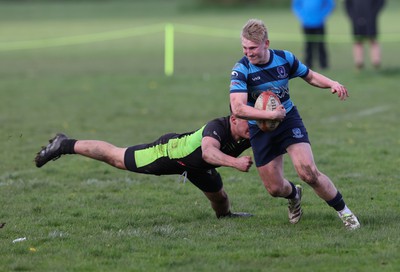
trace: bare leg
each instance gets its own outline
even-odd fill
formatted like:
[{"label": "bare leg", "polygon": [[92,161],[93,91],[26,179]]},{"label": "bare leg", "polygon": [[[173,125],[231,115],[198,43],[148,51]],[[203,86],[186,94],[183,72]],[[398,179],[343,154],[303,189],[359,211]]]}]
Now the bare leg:
[{"label": "bare leg", "polygon": [[220,191],[216,192],[203,192],[210,201],[212,207],[217,217],[224,216],[230,213],[230,203],[227,195],[223,188]]},{"label": "bare leg", "polygon": [[75,143],[74,150],[77,154],[110,164],[110,165],[120,169],[127,170],[124,163],[124,159],[126,148],[120,148],[113,145],[109,143],[103,141],[91,140],[79,140]]},{"label": "bare leg", "polygon": [[283,156],[279,156],[269,163],[265,165],[258,168],[258,172],[263,182],[264,186],[272,197],[286,197],[290,195],[292,191],[292,187],[288,180],[283,177]]},{"label": "bare leg", "polygon": [[305,182],[311,186],[319,197],[326,201],[332,200],[337,194],[337,190],[330,178],[325,175],[318,170],[314,162],[312,151],[310,145],[306,143],[300,143],[291,146],[288,148],[288,152],[291,157],[292,161],[297,172],[300,178]]},{"label": "bare leg", "polygon": [[373,65],[375,68],[379,68],[381,64],[381,51],[379,43],[375,40],[371,40],[370,45],[370,53],[371,61]]},{"label": "bare leg", "polygon": [[288,210],[289,222],[293,224],[298,223],[301,218],[302,214],[301,203],[301,188],[294,187],[296,186],[283,177],[283,155],[277,157],[273,160],[264,166],[258,167],[258,171],[261,178],[265,187],[271,196],[276,197],[282,197],[288,199]]},{"label": "bare leg", "polygon": [[353,46],[353,52],[354,62],[355,64],[357,69],[362,69],[364,66],[364,50],[363,43],[361,42],[355,42]]}]

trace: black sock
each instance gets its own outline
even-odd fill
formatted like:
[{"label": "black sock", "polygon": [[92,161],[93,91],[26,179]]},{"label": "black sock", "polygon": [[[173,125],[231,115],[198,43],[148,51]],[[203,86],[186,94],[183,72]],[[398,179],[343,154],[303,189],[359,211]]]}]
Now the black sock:
[{"label": "black sock", "polygon": [[340,211],[344,209],[345,207],[345,203],[342,196],[339,191],[338,191],[336,196],[331,200],[330,201],[326,201],[329,206],[333,207],[336,211]]},{"label": "black sock", "polygon": [[74,147],[75,143],[78,141],[74,139],[65,139],[67,140],[62,141],[61,146],[61,153],[64,154],[75,154]]},{"label": "black sock", "polygon": [[297,191],[296,187],[293,183],[289,181],[289,184],[290,182],[292,188],[292,192],[287,196],[284,198],[289,199],[294,199],[296,197]]}]

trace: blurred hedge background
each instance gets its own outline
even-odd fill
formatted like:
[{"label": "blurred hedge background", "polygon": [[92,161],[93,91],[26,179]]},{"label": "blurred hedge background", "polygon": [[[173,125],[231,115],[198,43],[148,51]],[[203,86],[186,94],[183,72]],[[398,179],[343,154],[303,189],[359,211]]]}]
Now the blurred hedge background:
[{"label": "blurred hedge background", "polygon": [[[202,7],[221,7],[225,8],[230,7],[234,8],[237,7],[256,6],[273,7],[289,7],[291,0],[196,0],[197,4]],[[63,2],[61,1],[70,2],[111,2],[114,0],[0,0],[0,2],[10,2],[14,3],[18,2],[22,3],[47,2]],[[124,0],[131,2],[156,2],[160,0]],[[163,0],[166,1],[176,2],[176,0]],[[186,1],[183,0],[182,3],[184,4]]]}]

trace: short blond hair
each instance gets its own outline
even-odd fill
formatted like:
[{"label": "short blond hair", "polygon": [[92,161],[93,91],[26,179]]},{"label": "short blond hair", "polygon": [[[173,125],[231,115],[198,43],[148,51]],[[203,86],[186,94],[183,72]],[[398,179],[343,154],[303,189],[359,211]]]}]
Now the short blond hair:
[{"label": "short blond hair", "polygon": [[267,40],[268,40],[268,33],[267,29],[265,25],[262,20],[256,19],[251,19],[247,21],[247,23],[242,27],[241,37],[254,42],[263,42]]}]

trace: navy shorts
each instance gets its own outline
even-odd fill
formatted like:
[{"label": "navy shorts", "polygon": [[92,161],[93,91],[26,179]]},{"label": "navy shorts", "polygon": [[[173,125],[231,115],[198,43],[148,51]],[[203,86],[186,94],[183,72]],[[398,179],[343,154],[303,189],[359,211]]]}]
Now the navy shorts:
[{"label": "navy shorts", "polygon": [[[169,175],[178,174],[183,175],[186,171],[186,176],[189,181],[204,192],[217,192],[221,190],[223,186],[223,183],[220,175],[216,169],[196,169],[180,164],[178,160],[171,159],[167,157],[163,157],[157,158],[145,165],[138,167],[135,158],[135,152],[146,149],[152,146],[157,146],[156,141],[155,143],[132,146],[127,149],[125,153],[125,159],[124,157],[125,166],[129,171],[138,173],[156,175]],[[142,156],[142,152],[140,155],[137,156]]]},{"label": "navy shorts", "polygon": [[249,128],[250,132],[250,140],[253,152],[255,163],[257,167],[265,165],[277,157],[286,153],[286,150],[290,145],[298,143],[310,143],[309,140],[307,131],[299,114],[296,107],[293,107],[291,111],[287,114],[285,118],[273,132],[264,132],[259,129],[257,125],[250,124]]}]

